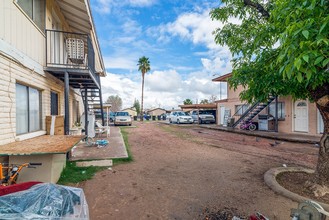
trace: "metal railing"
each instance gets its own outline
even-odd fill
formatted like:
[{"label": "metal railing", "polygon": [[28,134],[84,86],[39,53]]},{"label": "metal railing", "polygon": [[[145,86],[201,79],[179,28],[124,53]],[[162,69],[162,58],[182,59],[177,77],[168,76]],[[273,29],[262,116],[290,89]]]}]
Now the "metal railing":
[{"label": "metal railing", "polygon": [[[238,107],[236,107],[236,112],[229,118],[233,118],[233,124],[231,124],[232,127],[234,123],[238,121],[250,107],[250,104],[248,103],[243,103],[238,105],[240,106]],[[249,107],[246,107],[247,106]]]},{"label": "metal railing", "polygon": [[90,38],[87,34],[76,33],[53,30],[46,30],[46,67],[53,67],[71,69],[89,69],[93,75],[95,79],[99,79],[98,74],[95,73],[95,56],[92,42]]}]

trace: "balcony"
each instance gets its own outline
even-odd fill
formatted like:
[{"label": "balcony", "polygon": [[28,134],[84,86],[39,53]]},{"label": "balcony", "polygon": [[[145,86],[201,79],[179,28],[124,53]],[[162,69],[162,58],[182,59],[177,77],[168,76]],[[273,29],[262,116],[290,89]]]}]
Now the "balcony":
[{"label": "balcony", "polygon": [[64,82],[65,71],[69,74],[69,85],[75,88],[100,89],[100,81],[99,74],[95,70],[95,56],[92,42],[90,38],[87,34],[76,33],[53,30],[46,30],[46,65],[44,70],[50,73]]}]

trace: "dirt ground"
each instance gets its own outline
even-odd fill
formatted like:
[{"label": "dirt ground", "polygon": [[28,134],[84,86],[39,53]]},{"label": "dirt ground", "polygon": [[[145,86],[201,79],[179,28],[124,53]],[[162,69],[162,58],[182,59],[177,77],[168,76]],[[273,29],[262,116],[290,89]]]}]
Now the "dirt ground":
[{"label": "dirt ground", "polygon": [[297,208],[298,204],[273,192],[263,181],[263,174],[271,168],[285,165],[290,166],[301,166],[315,169],[318,148],[310,144],[301,144],[285,142],[277,142],[273,140],[248,136],[185,125],[172,125],[160,123],[148,123],[135,123],[136,128],[126,128],[129,142],[134,161],[130,163],[118,165],[111,170],[105,170],[97,173],[93,179],[80,184],[86,195],[91,219],[126,219],[205,219],[205,213],[214,212],[225,209],[235,210],[235,215],[246,216],[256,212],[260,212],[272,220],[276,219],[285,220],[289,219],[290,208]]}]

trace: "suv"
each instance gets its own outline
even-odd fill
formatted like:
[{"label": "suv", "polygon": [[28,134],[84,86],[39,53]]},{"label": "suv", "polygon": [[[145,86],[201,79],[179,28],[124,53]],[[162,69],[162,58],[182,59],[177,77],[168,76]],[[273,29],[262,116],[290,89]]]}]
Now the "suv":
[{"label": "suv", "polygon": [[195,122],[199,122],[199,124],[206,123],[215,123],[216,121],[214,116],[210,111],[204,110],[195,110],[193,111],[192,111],[191,115],[194,121]]}]

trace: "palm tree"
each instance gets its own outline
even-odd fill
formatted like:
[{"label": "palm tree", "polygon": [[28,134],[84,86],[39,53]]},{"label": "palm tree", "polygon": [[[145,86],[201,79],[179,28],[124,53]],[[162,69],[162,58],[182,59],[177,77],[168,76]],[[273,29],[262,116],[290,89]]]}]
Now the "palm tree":
[{"label": "palm tree", "polygon": [[143,121],[143,104],[144,88],[144,80],[145,72],[146,74],[149,70],[150,72],[150,63],[149,58],[148,58],[144,56],[140,58],[139,59],[137,66],[138,64],[138,70],[141,71],[142,75],[142,89],[141,106],[141,112],[142,118],[141,116],[141,121]]},{"label": "palm tree", "polygon": [[184,105],[192,105],[193,103],[191,99],[186,99],[183,101]]}]

